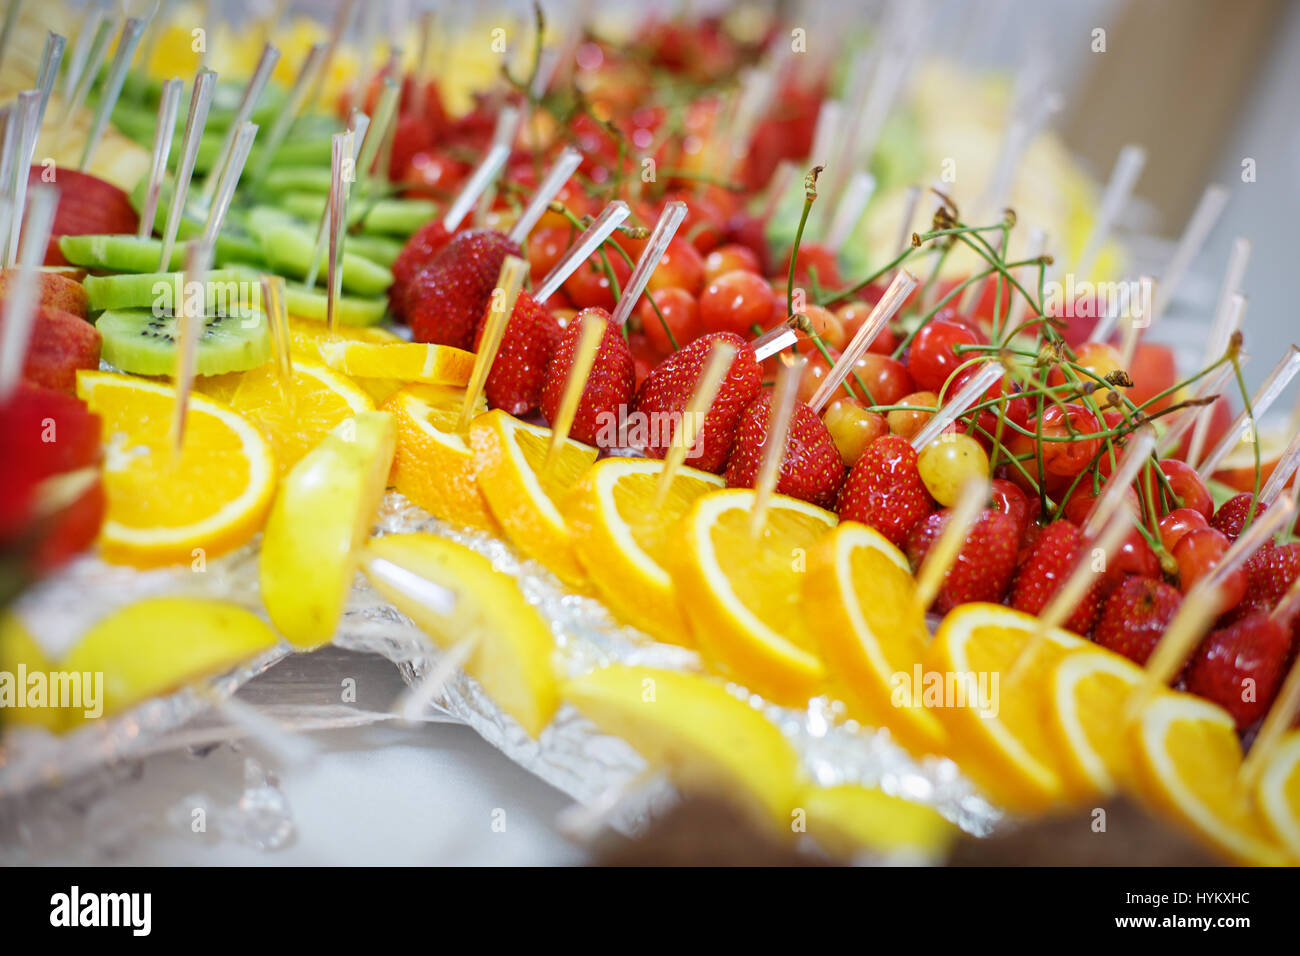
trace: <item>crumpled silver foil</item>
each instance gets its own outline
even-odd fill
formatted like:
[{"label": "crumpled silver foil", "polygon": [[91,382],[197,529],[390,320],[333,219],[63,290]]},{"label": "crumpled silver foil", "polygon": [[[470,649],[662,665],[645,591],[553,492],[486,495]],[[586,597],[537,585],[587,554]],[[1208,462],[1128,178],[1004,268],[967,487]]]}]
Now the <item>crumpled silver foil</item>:
[{"label": "crumpled silver foil", "polygon": [[[1001,812],[981,797],[952,761],[941,758],[914,759],[882,730],[860,727],[828,699],[814,700],[806,710],[777,707],[733,684],[729,689],[770,718],[796,747],[808,778],[818,784],[861,783],[933,807],[967,833],[985,836],[1002,820]],[[377,523],[377,533],[427,532],[455,540],[488,557],[496,568],[516,578],[525,597],[551,625],[561,672],[573,675],[613,663],[692,671],[702,670],[698,656],[690,650],[660,643],[616,621],[600,601],[570,592],[549,570],[520,556],[509,544],[484,533],[463,531],[431,516],[395,492],[387,493]],[[205,690],[187,689],[62,737],[23,728],[11,728],[0,743],[0,798],[69,780],[96,767],[153,752],[172,733],[287,656],[290,650],[283,646],[211,682]],[[644,762],[626,742],[602,733],[575,709],[565,705],[536,741],[498,708],[475,681],[461,671],[445,684],[429,717],[462,721],[512,760],[586,806],[599,806],[646,771]],[[262,614],[257,579],[257,541],[232,555],[210,562],[204,574],[178,568],[143,573],[85,558],[23,597],[17,610],[47,646],[66,646],[95,619],[131,601],[163,593],[225,598]],[[339,648],[380,655],[396,664],[407,683],[416,684],[435,667],[441,652],[408,618],[390,606],[359,573],[334,642]],[[603,821],[629,834],[641,829],[664,801],[622,800]],[[274,719],[292,728],[297,709],[309,714],[321,708],[303,701],[276,706]]]}]

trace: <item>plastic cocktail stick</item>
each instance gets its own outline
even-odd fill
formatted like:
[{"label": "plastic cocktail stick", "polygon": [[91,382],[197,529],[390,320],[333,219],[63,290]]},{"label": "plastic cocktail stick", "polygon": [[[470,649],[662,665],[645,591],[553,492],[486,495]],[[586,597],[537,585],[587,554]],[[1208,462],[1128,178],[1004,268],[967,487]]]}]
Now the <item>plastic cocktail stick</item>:
[{"label": "plastic cocktail stick", "polygon": [[[958,311],[964,315],[970,315],[975,305],[979,301],[988,282],[995,279],[995,274],[989,274],[967,286],[958,302]],[[1005,250],[1004,245],[1004,235],[1000,232],[994,239],[992,244],[996,256],[1001,259]],[[1001,279],[1000,274],[996,278]]]},{"label": "plastic cocktail stick", "polygon": [[71,96],[66,101],[63,121],[66,128],[71,118],[84,103],[91,87],[98,75],[105,58],[115,30],[115,21],[105,16],[98,24],[93,41]]},{"label": "plastic cocktail stick", "polygon": [[1240,328],[1240,320],[1234,321],[1234,297],[1241,292],[1241,286],[1249,260],[1252,247],[1248,239],[1238,237],[1234,242],[1216,306],[1210,333],[1203,356],[1202,368],[1221,357],[1228,346],[1233,332]]},{"label": "plastic cocktail stick", "polygon": [[1300,465],[1300,432],[1296,432],[1291,439],[1277,461],[1272,472],[1262,486],[1256,502],[1256,510],[1269,507],[1282,493],[1285,487]]},{"label": "plastic cocktail stick", "polygon": [[[198,347],[204,319],[202,305],[195,314],[188,307],[189,295],[182,294],[173,305],[180,331],[173,380],[176,395],[171,426],[172,449],[178,457],[182,451],[189,399],[194,380]],[[185,290],[192,281],[203,289],[210,264],[212,250],[200,240],[189,245],[187,257],[187,264],[182,276],[181,289]],[[200,295],[198,301],[203,303],[207,297]]]},{"label": "plastic cocktail stick", "polygon": [[724,157],[725,171],[731,170],[747,154],[753,134],[759,119],[768,108],[776,90],[777,78],[770,64],[751,69],[741,81],[740,93],[727,131],[726,142],[731,143],[731,154]]},{"label": "plastic cocktail stick", "polygon": [[326,50],[325,43],[316,43],[308,51],[291,88],[271,125],[270,130],[261,150],[253,178],[255,183],[260,183],[270,166],[275,154],[286,137],[293,123],[298,117],[306,103],[315,75],[320,69]]},{"label": "plastic cocktail stick", "polygon": [[912,438],[911,445],[918,452],[943,432],[972,406],[977,403],[987,390],[997,384],[1006,374],[1005,369],[997,361],[988,361],[952,396],[946,399],[940,408]]},{"label": "plastic cocktail stick", "polygon": [[807,158],[813,164],[824,164],[830,159],[836,137],[843,125],[843,106],[838,100],[828,99],[821,104],[815,126],[811,149]]},{"label": "plastic cocktail stick", "polygon": [[12,160],[10,200],[10,218],[4,262],[5,266],[13,266],[18,254],[20,233],[26,202],[28,183],[28,172],[34,152],[38,133],[40,91],[36,90],[19,92],[15,123],[15,147]]},{"label": "plastic cocktail stick", "polygon": [[[65,72],[62,97],[65,103],[71,103],[80,81],[94,40],[98,35],[105,18],[105,4],[95,2],[84,14],[85,18],[72,49]],[[69,111],[64,112],[67,117]]]},{"label": "plastic cocktail stick", "polygon": [[1100,251],[1108,239],[1119,214],[1127,203],[1146,163],[1147,155],[1144,148],[1135,144],[1128,144],[1121,149],[1099,203],[1094,223],[1073,270],[1077,278],[1086,279],[1090,275]]},{"label": "plastic cocktail stick", "polygon": [[213,246],[233,199],[234,193],[257,133],[259,126],[250,122],[244,122],[235,137],[234,146],[226,166],[222,171],[219,184],[207,218],[201,240],[207,245]]},{"label": "plastic cocktail stick", "polygon": [[1156,436],[1154,429],[1150,424],[1144,424],[1129,437],[1113,471],[1106,479],[1101,493],[1096,500],[1090,513],[1080,529],[1086,538],[1097,538],[1116,510],[1124,505],[1126,493],[1133,485],[1142,467],[1150,458],[1155,448]]},{"label": "plastic cocktail stick", "polygon": [[1148,688],[1167,683],[1179,672],[1202,635],[1223,611],[1221,591],[1224,581],[1237,570],[1294,515],[1295,508],[1288,499],[1282,499],[1266,511],[1258,512],[1252,524],[1235,540],[1215,566],[1187,592],[1177,612],[1151,654],[1145,668],[1144,685]]},{"label": "plastic cocktail stick", "polygon": [[755,498],[750,517],[749,531],[751,538],[757,539],[765,524],[767,512],[779,481],[781,466],[785,458],[789,431],[797,398],[799,383],[806,368],[806,359],[800,356],[790,363],[783,363],[779,371],[768,417],[764,450],[755,484]]},{"label": "plastic cocktail stick", "polygon": [[385,78],[375,108],[374,116],[363,139],[361,149],[356,165],[356,174],[360,182],[368,184],[373,174],[372,170],[381,146],[396,118],[402,88],[399,83],[390,78]]},{"label": "plastic cocktail stick", "polygon": [[37,77],[36,87],[41,93],[40,106],[37,125],[39,130],[43,122],[56,77],[66,49],[66,38],[50,30],[47,36]]},{"label": "plastic cocktail stick", "polygon": [[781,200],[787,193],[798,172],[796,164],[790,160],[781,160],[766,188],[758,219],[765,221],[769,219],[775,212]]},{"label": "plastic cocktail stick", "polygon": [[1152,322],[1161,317],[1172,300],[1178,286],[1188,267],[1202,248],[1212,229],[1227,203],[1228,191],[1220,185],[1212,183],[1206,190],[1186,226],[1164,275],[1161,276],[1161,286],[1157,294],[1152,311]]},{"label": "plastic cocktail stick", "polygon": [[[350,136],[352,163],[351,167],[346,166],[346,158],[339,170],[348,181],[342,184],[350,197],[351,183],[358,175],[359,165],[359,153],[364,152],[364,142],[370,139],[370,133],[372,126],[368,117],[358,110],[353,110],[349,117],[348,132]],[[331,226],[331,205],[327,197],[327,202],[323,210],[309,267],[303,281],[304,286],[311,287],[316,284],[320,266],[325,254]],[[334,196],[335,184],[332,178],[330,196]]]},{"label": "plastic cocktail stick", "polygon": [[1144,330],[1149,329],[1154,324],[1156,317],[1152,310],[1153,296],[1159,296],[1158,284],[1149,276],[1143,276],[1138,280],[1141,291],[1135,307],[1129,309],[1122,331],[1120,350],[1120,367],[1126,368],[1131,366],[1138,342]]},{"label": "plastic cocktail stick", "polygon": [[894,247],[896,256],[900,255],[911,246],[911,237],[913,233],[912,225],[922,192],[921,187],[916,185],[911,185],[906,190],[903,202],[903,213],[901,217],[898,239]]},{"label": "plastic cocktail stick", "polygon": [[526,263],[520,258],[508,255],[504,261],[490,300],[491,307],[485,320],[460,416],[457,431],[463,433],[468,429],[478,400],[486,384],[487,377],[500,346],[508,321],[513,312],[527,269]]},{"label": "plastic cocktail stick", "polygon": [[604,316],[594,313],[587,313],[582,317],[579,337],[554,421],[551,427],[551,434],[542,472],[548,471],[568,436],[608,324]]},{"label": "plastic cocktail stick", "polygon": [[[1008,287],[1006,293],[1011,299],[1006,321],[1006,329],[1015,329],[1021,322],[1029,305],[1024,296]],[[1041,227],[1032,227],[1029,232],[1025,254],[1025,259],[1031,260],[1040,258],[1046,251],[1047,233]],[[1031,288],[1025,277],[1036,267],[1031,264],[1021,267],[1017,279],[1027,288]]]},{"label": "plastic cocktail stick", "polygon": [[674,201],[666,205],[655,226],[640,257],[620,294],[610,321],[618,330],[624,326],[654,271],[660,263],[671,241],[685,217],[687,210],[686,202]]},{"label": "plastic cocktail stick", "polygon": [[356,106],[358,93],[364,90],[370,79],[378,26],[377,18],[384,6],[380,4],[367,4],[361,10],[357,19],[357,35],[354,45],[357,51],[357,62],[354,73],[355,81],[348,85],[344,97],[344,112],[350,112]]},{"label": "plastic cocktail stick", "polygon": [[857,361],[867,351],[871,344],[901,307],[917,284],[917,279],[905,269],[900,269],[837,361],[829,370],[808,404],[818,414],[829,399],[847,378]]},{"label": "plastic cocktail stick", "polygon": [[941,533],[928,552],[917,573],[914,600],[922,615],[931,606],[938,595],[948,571],[956,561],[963,546],[978,520],[990,496],[991,483],[985,478],[972,478],[964,484],[955,503],[949,510]]},{"label": "plastic cocktail stick", "polygon": [[177,78],[164,82],[161,92],[158,118],[153,142],[151,162],[137,236],[142,239],[149,237],[152,233],[158,205],[161,187],[166,169],[174,134],[180,99],[185,83]]},{"label": "plastic cocktail stick", "polygon": [[329,219],[329,250],[327,280],[327,321],[330,334],[337,333],[338,322],[337,301],[341,296],[343,243],[346,231],[346,210],[349,183],[346,166],[354,155],[353,133],[349,131],[333,135],[331,146],[331,188],[327,208]]},{"label": "plastic cocktail stick", "polygon": [[[381,174],[385,182],[391,181],[392,156],[397,132],[397,126],[395,121],[388,124],[382,136],[378,137],[379,151],[375,165],[376,170]],[[400,70],[401,54],[400,48],[390,48],[389,59],[383,72],[383,81],[392,81],[401,84]]]},{"label": "plastic cocktail stick", "polygon": [[[512,106],[504,106],[498,114],[491,143],[493,147],[504,146],[509,150],[513,147],[522,117],[519,110]],[[479,196],[475,209],[475,226],[480,228],[485,224],[487,215],[491,208],[495,194],[495,190],[489,182],[489,187]]]},{"label": "plastic cocktail stick", "polygon": [[327,80],[332,63],[344,34],[353,20],[357,5],[357,0],[342,0],[338,7],[336,16],[333,22],[328,41],[321,45],[324,47],[319,69],[315,73],[310,91],[310,96],[303,105],[309,107],[315,106],[319,101]]},{"label": "plastic cocktail stick", "polygon": [[[1247,790],[1252,789],[1276,752],[1276,748],[1293,724],[1300,709],[1300,659],[1292,663],[1280,689],[1268,711],[1238,774],[1238,782]],[[1288,628],[1300,610],[1300,577],[1292,584],[1270,614],[1277,623]]]},{"label": "plastic cocktail stick", "polygon": [[[1160,440],[1159,446],[1162,457],[1176,447],[1189,428],[1195,426],[1200,427],[1201,421],[1205,421],[1207,430],[1212,408],[1210,404],[1183,409],[1172,416],[1173,421]],[[1233,368],[1225,364],[1201,380],[1193,394],[1194,399],[1203,400],[1219,394],[1232,376]],[[1239,352],[1238,364],[1245,365],[1249,357]],[[1193,460],[1190,452],[1187,457],[1188,462]]]},{"label": "plastic cocktail stick", "polygon": [[504,144],[494,144],[489,150],[481,162],[464,184],[444,213],[443,220],[444,229],[449,233],[454,233],[503,167],[509,155],[510,147]]},{"label": "plastic cocktail stick", "polygon": [[[1251,405],[1256,423],[1287,387],[1300,369],[1300,349],[1292,344],[1252,397]],[[1244,409],[1220,441],[1203,460],[1193,464],[1203,481],[1211,476],[1225,457],[1248,433],[1248,429],[1255,427]],[[1258,440],[1258,435],[1251,435],[1251,440]]]},{"label": "plastic cocktail stick", "polygon": [[417,33],[417,52],[413,82],[411,109],[413,114],[419,116],[424,115],[428,78],[431,72],[431,59],[435,18],[434,10],[426,10],[420,15]]},{"label": "plastic cocktail stick", "polygon": [[615,200],[607,205],[600,215],[582,234],[533,291],[533,297],[539,304],[545,302],[562,284],[615,230],[631,214],[626,202]]},{"label": "plastic cocktail stick", "polygon": [[709,356],[674,433],[672,442],[665,457],[663,469],[657,482],[653,510],[658,512],[665,502],[674,479],[696,441],[709,409],[712,405],[735,355],[735,347],[726,342],[715,342],[711,348]]},{"label": "plastic cocktail stick", "polygon": [[844,247],[870,201],[876,187],[876,180],[869,172],[861,171],[852,176],[837,207],[826,234],[826,245],[833,250],[838,250]]},{"label": "plastic cocktail stick", "polygon": [[798,340],[798,332],[795,326],[789,320],[771,329],[747,343],[746,347],[752,351],[756,360],[761,363],[768,358],[788,348]]},{"label": "plastic cocktail stick", "polygon": [[204,182],[201,198],[204,204],[210,204],[214,196],[219,176],[228,163],[234,147],[236,134],[245,122],[249,121],[280,58],[280,50],[274,45],[268,42],[264,47],[257,64],[245,88],[233,119],[226,133],[216,160]]},{"label": "plastic cocktail stick", "polygon": [[285,281],[280,275],[264,274],[260,278],[263,308],[268,326],[278,382],[284,401],[289,404],[292,399],[293,366],[289,333],[288,315],[284,297]]},{"label": "plastic cocktail stick", "polygon": [[12,0],[6,11],[3,25],[0,29],[0,65],[3,64],[22,4],[21,0]]},{"label": "plastic cocktail stick", "polygon": [[1016,173],[1027,150],[1047,122],[1063,106],[1063,100],[1059,93],[1050,90],[1035,97],[1031,108],[1026,115],[1013,117],[1007,125],[996,164],[988,185],[979,205],[986,214],[993,215],[1006,206],[1010,196]]},{"label": "plastic cocktail stick", "polygon": [[579,151],[566,147],[549,169],[531,199],[510,230],[508,237],[514,244],[522,243],[546,211],[551,201],[561,190],[582,162],[583,156]]},{"label": "plastic cocktail stick", "polygon": [[58,199],[58,190],[53,186],[37,185],[31,189],[30,205],[23,232],[20,252],[17,260],[18,274],[8,289],[3,305],[4,326],[0,331],[0,405],[9,399],[20,381],[37,314],[39,269],[44,259]]},{"label": "plastic cocktail stick", "polygon": [[125,21],[114,58],[107,77],[101,87],[99,101],[79,159],[78,168],[83,170],[87,167],[99,145],[113,109],[120,95],[125,78],[144,30],[144,20],[132,17]]},{"label": "plastic cocktail stick", "polygon": [[189,111],[174,183],[174,187],[163,237],[158,271],[168,271],[196,161],[198,151],[215,87],[216,73],[203,67],[198,71],[192,88]]}]

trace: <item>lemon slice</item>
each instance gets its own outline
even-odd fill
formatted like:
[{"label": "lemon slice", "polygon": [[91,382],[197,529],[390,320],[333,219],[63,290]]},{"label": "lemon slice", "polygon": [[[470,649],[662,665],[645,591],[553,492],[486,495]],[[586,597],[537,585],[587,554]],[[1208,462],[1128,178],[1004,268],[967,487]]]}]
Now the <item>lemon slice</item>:
[{"label": "lemon slice", "polygon": [[[49,673],[51,667],[34,638],[17,616],[11,613],[0,613],[0,675],[8,675],[13,684],[14,695],[27,695],[28,689],[19,680],[20,667],[26,674]],[[56,733],[64,726],[64,712],[59,708],[50,706],[30,707],[17,705],[17,699],[6,702],[0,694],[0,714],[5,722],[42,727]]]},{"label": "lemon slice", "polygon": [[823,848],[840,859],[849,859],[860,853],[892,854],[907,853],[930,859],[941,857],[958,835],[958,829],[932,808],[889,795],[878,789],[848,784],[839,786],[806,789],[798,799],[806,814],[807,833]]},{"label": "lemon slice", "polygon": [[772,496],[767,520],[757,539],[750,538],[749,525],[756,494],[750,489],[727,489],[699,496],[674,533],[679,538],[671,570],[680,608],[687,618],[700,651],[717,669],[777,703],[799,705],[820,691],[827,675],[814,637],[808,628],[809,609],[802,601],[802,578],[806,571],[807,554],[836,523],[836,515],[802,501],[781,495]]},{"label": "lemon slice", "polygon": [[1142,680],[1142,670],[1126,658],[1095,646],[1064,654],[1047,676],[1048,721],[1054,738],[1058,742],[1059,767],[1068,790],[1078,801],[1113,793],[1130,772],[1131,759],[1126,727],[1126,703],[1132,691]]},{"label": "lemon slice", "polygon": [[[475,457],[466,438],[456,431],[465,396],[465,390],[446,386],[411,385],[398,391],[383,404],[382,408],[393,415],[397,426],[397,447],[390,482],[402,494],[432,514],[462,526],[501,533],[478,486]],[[486,412],[486,402],[481,398],[476,413]]]},{"label": "lemon slice", "polygon": [[300,647],[315,647],[332,639],[358,567],[359,549],[367,539],[387,483],[395,446],[395,429],[391,415],[371,411],[342,422],[292,468],[282,482],[266,524],[259,565],[262,596],[273,624],[290,642]]},{"label": "lemon slice", "polygon": [[1045,676],[1065,652],[1089,646],[1083,639],[1063,630],[1051,630],[1012,688],[1004,682],[1021,650],[1040,627],[1037,618],[999,605],[974,603],[960,606],[947,615],[923,659],[924,678],[941,697],[935,705],[925,701],[949,733],[950,751],[968,774],[998,803],[1017,811],[1040,811],[1062,802],[1067,796],[1055,743],[1047,728]]},{"label": "lemon slice", "polygon": [[560,694],[605,732],[625,739],[653,768],[664,770],[683,792],[706,792],[743,805],[760,820],[790,832],[791,814],[796,805],[798,757],[777,727],[747,703],[730,694],[718,681],[701,675],[616,664],[564,682]]},{"label": "lemon slice", "polygon": [[619,618],[661,640],[677,644],[692,644],[687,622],[679,610],[668,566],[671,552],[677,545],[671,529],[699,495],[724,486],[722,477],[684,466],[675,474],[662,507],[654,508],[656,493],[664,462],[652,459],[608,458],[589,468],[564,502],[563,512],[571,531],[576,555],[602,599]]},{"label": "lemon slice", "polygon": [[595,461],[597,449],[566,438],[549,467],[544,467],[552,432],[548,429],[530,425],[499,410],[492,410],[471,422],[470,435],[480,487],[497,522],[520,551],[547,566],[569,585],[582,586],[587,580],[574,551],[571,533],[558,504]]},{"label": "lemon slice", "polygon": [[1300,730],[1293,730],[1283,738],[1261,775],[1256,795],[1258,807],[1265,822],[1279,844],[1286,848],[1294,862],[1300,863]]},{"label": "lemon slice", "polygon": [[198,394],[191,394],[181,455],[174,455],[169,429],[177,394],[170,385],[126,375],[79,371],[77,392],[101,418],[107,453],[103,474],[108,506],[100,541],[105,560],[145,567],[194,561],[196,548],[210,558],[244,544],[261,526],[275,488],[277,468],[272,447],[256,426],[230,408]]},{"label": "lemon slice", "polygon": [[1286,862],[1285,855],[1273,842],[1250,799],[1237,782],[1243,755],[1232,717],[1220,707],[1193,695],[1162,690],[1144,703],[1129,731],[1135,755],[1133,781],[1140,797],[1154,808],[1182,822],[1194,835],[1240,864],[1278,865]]},{"label": "lemon slice", "polygon": [[438,385],[464,386],[468,383],[475,359],[474,354],[451,346],[413,343],[375,343],[341,340],[319,341],[319,351],[324,362],[335,370],[351,376]]},{"label": "lemon slice", "polygon": [[231,407],[259,426],[273,444],[282,476],[336,426],[359,413],[374,410],[374,403],[368,394],[349,379],[321,364],[305,360],[294,362],[290,397],[286,400],[272,362],[246,372],[229,400]]},{"label": "lemon slice", "polygon": [[817,609],[808,615],[808,625],[816,637],[831,675],[832,687],[844,701],[851,716],[867,725],[888,728],[913,754],[943,753],[946,745],[945,728],[910,689],[930,639],[923,612],[915,599],[915,586],[906,557],[878,531],[856,522],[843,522],[821,540],[809,554],[808,573],[802,577],[806,607]]},{"label": "lemon slice", "polygon": [[[110,614],[91,627],[58,666],[62,671],[103,673],[104,716],[121,712],[145,700],[166,693],[203,678],[215,676],[274,647],[279,639],[262,619],[241,607],[217,600],[163,597],[143,600]],[[81,711],[69,711],[74,721]]]},{"label": "lemon slice", "polygon": [[524,597],[513,578],[495,569],[487,558],[453,541],[426,534],[384,535],[368,544],[362,566],[375,588],[448,651],[465,640],[475,642],[464,667],[504,711],[512,716],[532,737],[538,737],[558,707],[557,685],[552,660],[554,645],[547,623]]}]

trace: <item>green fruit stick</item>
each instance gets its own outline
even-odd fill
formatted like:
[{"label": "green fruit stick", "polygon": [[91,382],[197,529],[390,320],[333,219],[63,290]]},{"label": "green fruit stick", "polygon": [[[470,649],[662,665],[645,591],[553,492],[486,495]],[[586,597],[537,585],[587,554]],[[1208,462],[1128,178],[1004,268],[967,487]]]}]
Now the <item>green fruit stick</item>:
[{"label": "green fruit stick", "polygon": [[173,251],[193,173],[199,145],[214,91],[216,73],[206,68],[200,68],[194,81],[184,137],[175,177],[175,183],[165,229],[158,271],[166,271]]},{"label": "green fruit stick", "polygon": [[224,171],[234,149],[239,129],[249,120],[260,99],[270,77],[280,58],[280,52],[274,44],[266,43],[257,65],[246,86],[232,122],[227,130],[216,160],[205,180],[201,198],[204,205],[210,205],[215,195],[219,177]]},{"label": "green fruit stick", "polygon": [[142,239],[147,238],[152,234],[162,184],[174,134],[180,99],[184,84],[181,79],[175,78],[164,83],[160,99],[158,119],[152,150],[152,159],[137,236]]},{"label": "green fruit stick", "polygon": [[202,242],[209,247],[215,247],[216,239],[234,196],[235,189],[242,173],[258,129],[256,124],[245,121],[241,125],[232,144],[233,147],[225,167],[221,173],[218,188],[202,233]]},{"label": "green fruit stick", "polygon": [[4,304],[3,327],[0,331],[0,405],[8,400],[19,383],[37,313],[39,269],[44,259],[57,203],[58,189],[42,184],[33,187],[16,278],[9,288]]},{"label": "green fruit stick", "polygon": [[260,185],[277,151],[287,135],[291,126],[304,107],[316,74],[320,68],[326,52],[326,43],[316,43],[309,49],[289,94],[285,99],[271,126],[270,131],[254,173],[254,185]]}]

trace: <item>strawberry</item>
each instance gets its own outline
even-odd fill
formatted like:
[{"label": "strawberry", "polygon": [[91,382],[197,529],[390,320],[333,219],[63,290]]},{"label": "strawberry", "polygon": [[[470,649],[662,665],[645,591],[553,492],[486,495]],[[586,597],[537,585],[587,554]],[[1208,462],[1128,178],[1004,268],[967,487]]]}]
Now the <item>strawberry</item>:
[{"label": "strawberry", "polygon": [[[561,329],[554,315],[525,291],[520,291],[486,382],[485,391],[489,407],[502,409],[512,415],[520,416],[530,413],[538,407],[550,362],[561,334]],[[481,320],[475,341],[475,350],[479,347],[484,324]]]},{"label": "strawberry", "polygon": [[[973,602],[1000,602],[1005,595],[1015,570],[1017,531],[1015,518],[1001,510],[989,509],[982,512],[963,544],[953,565],[946,571],[943,582],[932,609],[939,613],[946,613],[958,604]],[[930,548],[942,533],[950,515],[949,509],[944,508],[933,512],[915,525],[906,538],[905,549],[914,571],[918,571]]]},{"label": "strawberry", "polygon": [[1139,665],[1145,665],[1147,659],[1177,611],[1182,599],[1180,592],[1160,579],[1133,575],[1127,578],[1116,588],[1105,602],[1093,634],[1093,640],[1100,645],[1125,656]]},{"label": "strawberry", "polygon": [[[99,369],[101,335],[92,324],[62,310],[42,306],[38,308],[23,368],[23,377],[34,384],[72,394],[75,390],[77,369]],[[3,329],[3,318],[0,312],[0,335]]]},{"label": "strawberry", "polygon": [[388,178],[393,182],[401,181],[405,175],[414,156],[433,147],[437,141],[435,131],[424,117],[409,113],[399,117],[396,121],[392,144]]},{"label": "strawberry", "polygon": [[[1250,493],[1246,492],[1237,495],[1224,502],[1215,513],[1210,521],[1210,526],[1223,533],[1230,541],[1236,539],[1244,529],[1248,514],[1255,497]],[[1258,506],[1254,509],[1256,518],[1264,510]]]},{"label": "strawberry", "polygon": [[1185,685],[1188,690],[1220,705],[1232,715],[1239,730],[1251,725],[1267,711],[1280,685],[1291,650],[1291,629],[1260,611],[1210,633],[1194,653],[1185,673]]},{"label": "strawberry", "polygon": [[[823,508],[833,508],[845,475],[844,463],[830,433],[818,415],[804,402],[796,402],[790,423],[776,489],[779,493],[804,500]],[[767,393],[760,391],[741,412],[725,474],[728,487],[755,487],[768,441],[768,427],[771,411],[771,399]]]},{"label": "strawberry", "polygon": [[391,268],[394,280],[388,294],[391,312],[399,319],[405,319],[405,299],[408,287],[418,273],[428,267],[452,238],[439,218],[432,220],[421,227],[407,241]]},{"label": "strawberry", "polygon": [[[1036,543],[1022,564],[1013,583],[1009,602],[1012,607],[1027,613],[1037,615],[1045,608],[1057,590],[1073,571],[1088,545],[1078,527],[1067,520],[1058,520],[1044,528]],[[1097,581],[1065,622],[1067,628],[1079,634],[1087,634],[1097,619],[1105,582]]]},{"label": "strawberry", "polygon": [[[570,435],[575,440],[598,446],[616,446],[621,443],[616,439],[634,395],[635,383],[634,361],[621,329],[609,322],[606,327],[576,411]],[[592,309],[581,312],[572,319],[560,337],[545,376],[540,403],[541,411],[549,424],[555,421],[568,376],[572,367],[585,315],[589,312],[608,318],[604,310]]]},{"label": "strawberry", "polygon": [[1248,558],[1242,568],[1246,581],[1245,594],[1241,601],[1221,619],[1220,624],[1232,623],[1254,612],[1267,612],[1272,610],[1287,592],[1300,573],[1300,543],[1294,542],[1279,546],[1267,541],[1263,546]]},{"label": "strawberry", "polygon": [[875,528],[896,545],[902,547],[913,527],[934,509],[934,502],[921,479],[917,467],[917,454],[905,438],[895,435],[885,435],[872,442],[851,469],[840,494],[838,505],[840,519],[858,521]]},{"label": "strawberry", "polygon": [[447,244],[430,265],[418,273],[408,286],[403,307],[415,341],[450,345],[467,350],[472,348],[475,331],[493,292],[506,255],[522,256],[522,250],[504,234],[493,230],[472,230],[459,233]]},{"label": "strawberry", "polygon": [[736,347],[737,351],[700,429],[696,445],[685,459],[693,467],[719,474],[723,472],[731,452],[742,410],[762,389],[762,375],[760,367],[741,337],[733,333],[713,333],[701,336],[653,368],[642,383],[636,395],[635,410],[653,423],[672,420],[673,427],[651,427],[643,450],[652,457],[663,458],[671,444],[673,432],[693,393],[715,342],[726,342]]}]

